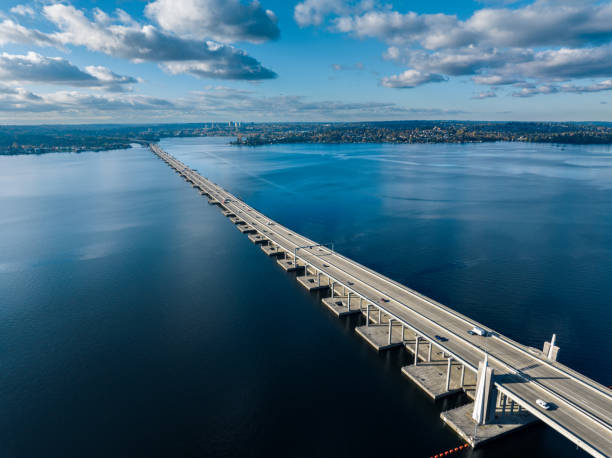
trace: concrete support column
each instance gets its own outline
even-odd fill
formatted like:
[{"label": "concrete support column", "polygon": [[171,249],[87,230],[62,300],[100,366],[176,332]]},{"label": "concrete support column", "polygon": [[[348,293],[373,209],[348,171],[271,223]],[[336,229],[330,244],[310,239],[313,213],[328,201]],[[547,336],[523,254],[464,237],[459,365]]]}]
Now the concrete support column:
[{"label": "concrete support column", "polygon": [[418,358],[419,350],[420,336],[416,335],[415,344],[414,364],[415,366],[418,365]]},{"label": "concrete support column", "polygon": [[334,290],[335,284],[332,280],[330,284],[331,292],[331,297],[333,300],[334,296]]},{"label": "concrete support column", "polygon": [[478,425],[486,424],[491,417],[495,414],[495,405],[497,397],[497,392],[493,385],[494,371],[488,364],[488,355],[485,354],[484,360],[480,362],[477,376],[476,389],[473,414],[472,412],[472,417]]},{"label": "concrete support column", "polygon": [[321,273],[319,272],[317,272],[317,286],[320,286],[321,277]]},{"label": "concrete support column", "polygon": [[448,359],[447,370],[447,374],[445,388],[446,386],[446,391],[449,391],[450,385],[451,374],[452,366],[452,359],[450,356]]},{"label": "concrete support column", "polygon": [[405,328],[403,324],[400,326],[402,326],[401,331],[401,336],[402,344],[405,340]]},{"label": "concrete support column", "polygon": [[512,414],[514,410],[514,404],[515,404],[513,400],[511,400],[510,405],[510,413]]},{"label": "concrete support column", "polygon": [[520,404],[518,406],[517,413],[520,414],[522,410],[522,408]]},{"label": "concrete support column", "polygon": [[350,312],[351,308],[351,293],[349,290],[347,298],[347,303],[348,309]]},{"label": "concrete support column", "polygon": [[506,405],[507,400],[506,396],[502,393],[501,395],[502,397],[502,415],[505,415]]},{"label": "concrete support column", "polygon": [[429,344],[428,353],[428,357],[427,361],[430,362],[431,362],[432,350],[433,343],[430,340]]},{"label": "concrete support column", "polygon": [[388,331],[389,333],[388,340],[388,344],[391,345],[392,339],[392,319],[389,319]]},{"label": "concrete support column", "polygon": [[379,307],[378,312],[378,324],[382,324],[381,319],[381,311]]},{"label": "concrete support column", "polygon": [[464,385],[465,369],[465,365],[462,364],[461,372],[461,376],[460,385],[462,389]]},{"label": "concrete support column", "polygon": [[369,302],[366,306],[366,326],[369,326],[370,320],[370,306]]}]

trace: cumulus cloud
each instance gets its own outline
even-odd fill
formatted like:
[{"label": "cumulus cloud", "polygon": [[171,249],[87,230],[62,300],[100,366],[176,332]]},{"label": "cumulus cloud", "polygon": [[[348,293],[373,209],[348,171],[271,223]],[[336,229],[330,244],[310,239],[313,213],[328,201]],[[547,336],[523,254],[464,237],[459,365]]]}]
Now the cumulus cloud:
[{"label": "cumulus cloud", "polygon": [[212,39],[222,42],[229,43],[239,41],[246,41],[258,43],[268,40],[273,40],[279,37],[280,31],[277,25],[277,18],[272,11],[264,9],[259,2],[255,0],[247,4],[242,3],[238,0],[156,0],[147,5],[145,11],[148,17],[154,20],[165,30],[185,37],[197,39]]},{"label": "cumulus cloud", "polygon": [[131,84],[137,83],[137,79],[127,76],[117,75],[106,67],[98,66],[89,66],[84,69],[80,69],[65,59],[57,57],[48,57],[32,52],[25,55],[13,55],[5,52],[0,55],[0,80],[7,82],[12,81],[22,83],[26,82],[76,86],[83,87],[101,88],[111,91],[120,91],[128,89]]},{"label": "cumulus cloud", "polygon": [[224,46],[214,51],[214,59],[167,62],[163,63],[162,67],[170,73],[175,74],[187,73],[198,77],[207,78],[243,80],[257,80],[274,78],[278,75],[272,71],[264,67],[256,60],[250,57],[243,52],[235,49]]},{"label": "cumulus cloud", "polygon": [[339,14],[348,12],[348,8],[344,0],[306,0],[297,4],[294,9],[294,20],[302,27],[313,25],[320,25],[328,14],[332,13]]},{"label": "cumulus cloud", "polygon": [[598,92],[612,90],[612,78],[607,80],[603,81],[590,85],[584,86],[566,85],[562,86],[562,90],[569,92],[581,93],[590,92]]},{"label": "cumulus cloud", "polygon": [[584,48],[564,48],[553,50],[546,50],[535,53],[532,60],[515,65],[515,71],[527,77],[563,80],[573,78],[596,77],[604,77],[612,75],[612,46],[608,45]]},{"label": "cumulus cloud", "polygon": [[417,70],[405,70],[403,73],[383,78],[381,84],[386,87],[393,88],[412,88],[426,83],[446,81],[446,79],[443,75],[432,73],[421,72]]},{"label": "cumulus cloud", "polygon": [[14,43],[39,46],[43,47],[48,46],[60,46],[60,44],[55,38],[37,30],[31,30],[9,19],[4,19],[0,24],[0,46],[9,43]]},{"label": "cumulus cloud", "polygon": [[386,56],[400,62],[424,72],[437,72],[453,76],[472,75],[484,68],[490,69],[512,65],[523,62],[527,62],[533,59],[533,52],[526,50],[515,48],[507,50],[502,50],[495,48],[483,49],[471,46],[454,50],[445,50],[432,53],[420,50],[400,50],[396,48],[393,52],[387,51]]},{"label": "cumulus cloud", "polygon": [[179,37],[175,34],[164,32],[150,24],[142,25],[133,20],[128,14],[120,10],[112,17],[98,9],[94,11],[93,19],[88,18],[82,10],[78,10],[74,6],[62,4],[44,5],[43,12],[44,17],[58,28],[56,32],[46,33],[28,29],[7,19],[0,23],[0,44],[11,42],[43,46],[83,46],[90,50],[138,62],[146,61],[159,63],[171,73],[187,73],[200,77],[212,78],[257,80],[275,78],[276,74],[243,51],[232,46],[211,41],[203,42],[195,39]]},{"label": "cumulus cloud", "polygon": [[[489,7],[478,9],[464,21],[450,14],[420,14],[413,12],[397,12],[388,7],[374,5],[369,11],[331,14],[331,29],[359,38],[378,38],[389,45],[382,57],[408,67],[408,72],[382,79],[382,85],[389,87],[414,87],[443,79],[450,76],[471,76],[475,83],[494,86],[530,82],[544,92],[555,83],[576,78],[612,77],[612,51],[609,43],[612,39],[612,1],[537,0],[532,3],[515,7]],[[529,94],[534,88],[524,91]]]},{"label": "cumulus cloud", "polygon": [[379,6],[379,0],[305,0],[298,3],[294,8],[294,18],[297,24],[301,27],[321,25],[329,16],[346,15],[354,15],[361,14],[374,8]]},{"label": "cumulus cloud", "polygon": [[577,45],[602,42],[612,38],[612,3],[592,4],[581,2],[560,5],[553,2],[541,0],[517,9],[501,8],[486,8],[478,10],[467,20],[461,21],[455,15],[439,14],[418,14],[414,12],[402,13],[394,11],[369,11],[361,15],[343,16],[336,18],[334,23],[337,30],[360,37],[373,37],[382,39],[387,42],[399,44],[417,42],[427,49],[459,48],[470,45],[497,47],[531,47],[555,45]]},{"label": "cumulus cloud", "polygon": [[28,16],[32,17],[35,15],[35,11],[29,6],[20,4],[15,6],[10,9],[10,12],[21,16]]},{"label": "cumulus cloud", "polygon": [[489,85],[494,86],[507,85],[516,84],[522,82],[522,79],[508,75],[503,75],[490,74],[486,75],[478,75],[471,78],[477,84]]},{"label": "cumulus cloud", "polygon": [[572,84],[556,85],[548,84],[536,86],[528,86],[524,87],[519,91],[514,92],[512,95],[515,97],[530,97],[543,94],[555,94],[561,92],[581,94],[584,93],[589,93],[607,91],[612,90],[612,79],[611,79],[588,85],[584,85],[580,86]]},{"label": "cumulus cloud", "polygon": [[539,85],[541,86],[525,87],[518,91],[511,94],[515,97],[531,97],[540,94],[554,94],[559,92],[560,90],[558,86],[550,85]]}]

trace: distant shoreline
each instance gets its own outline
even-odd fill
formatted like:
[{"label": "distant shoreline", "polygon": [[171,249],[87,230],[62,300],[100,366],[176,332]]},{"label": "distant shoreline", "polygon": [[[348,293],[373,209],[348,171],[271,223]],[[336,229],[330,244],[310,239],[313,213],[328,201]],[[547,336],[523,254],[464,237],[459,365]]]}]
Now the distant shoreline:
[{"label": "distant shoreline", "polygon": [[237,122],[221,123],[146,125],[31,126],[0,126],[0,155],[42,154],[68,152],[105,151],[130,148],[133,143],[147,144],[165,138],[188,137],[234,137],[230,144],[242,146],[258,146],[276,144],[429,144],[438,143],[461,144],[501,142],[548,143],[564,145],[612,145],[612,123],[577,123],[453,121],[388,121],[384,122],[310,123],[241,123]]},{"label": "distant shoreline", "polygon": [[603,141],[599,141],[586,139],[583,141],[564,141],[563,139],[535,140],[525,139],[527,140],[508,139],[500,138],[502,139],[478,140],[456,140],[434,141],[436,140],[422,141],[417,140],[411,141],[385,141],[377,140],[355,141],[295,141],[289,140],[285,141],[281,140],[259,141],[252,142],[244,141],[241,142],[235,141],[229,143],[236,146],[246,146],[253,147],[277,144],[306,144],[329,145],[366,144],[378,144],[382,145],[389,144],[466,144],[499,143],[503,142],[514,143],[532,143],[547,144],[570,145],[612,145],[612,139]]}]

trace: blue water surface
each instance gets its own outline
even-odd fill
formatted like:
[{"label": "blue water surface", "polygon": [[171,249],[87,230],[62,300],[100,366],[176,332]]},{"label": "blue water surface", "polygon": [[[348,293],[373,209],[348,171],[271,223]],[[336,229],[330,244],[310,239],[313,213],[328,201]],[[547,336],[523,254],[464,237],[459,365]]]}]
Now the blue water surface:
[{"label": "blue water surface", "polygon": [[[355,320],[338,320],[237,230],[217,210],[145,148],[95,153],[0,157],[0,417],[0,457],[257,456],[429,456],[462,443],[439,419],[439,412],[465,401],[459,398],[433,403],[398,371],[409,359],[398,351],[378,355],[354,334]],[[562,362],[607,385],[612,385],[612,330],[612,150],[608,148],[503,143],[474,145],[279,145],[254,148],[229,146],[227,138],[164,139],[161,144],[170,153],[287,226],[321,242],[333,241],[338,251],[456,309],[525,344],[539,347],[555,331]],[[544,426],[535,426],[463,456],[586,456],[561,436]]]}]

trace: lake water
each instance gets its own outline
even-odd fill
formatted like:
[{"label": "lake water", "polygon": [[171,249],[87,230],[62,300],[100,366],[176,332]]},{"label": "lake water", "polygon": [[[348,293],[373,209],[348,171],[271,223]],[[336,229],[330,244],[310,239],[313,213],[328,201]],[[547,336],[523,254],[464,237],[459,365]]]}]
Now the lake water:
[{"label": "lake water", "polygon": [[[456,398],[434,403],[400,374],[399,368],[410,360],[399,350],[378,355],[352,331],[356,320],[339,320],[234,228],[221,213],[147,150],[139,147],[128,150],[95,153],[0,157],[0,457],[269,456],[430,456],[462,443],[439,419],[439,413],[464,401]],[[606,385],[612,385],[612,308],[612,148],[499,143],[476,145],[278,145],[255,148],[233,147],[223,138],[164,139],[160,144],[170,153],[276,220],[317,241],[334,242],[336,250],[452,307],[522,343],[539,347],[555,331],[563,362]],[[540,424],[463,456],[475,457],[587,456],[558,434]]]}]

